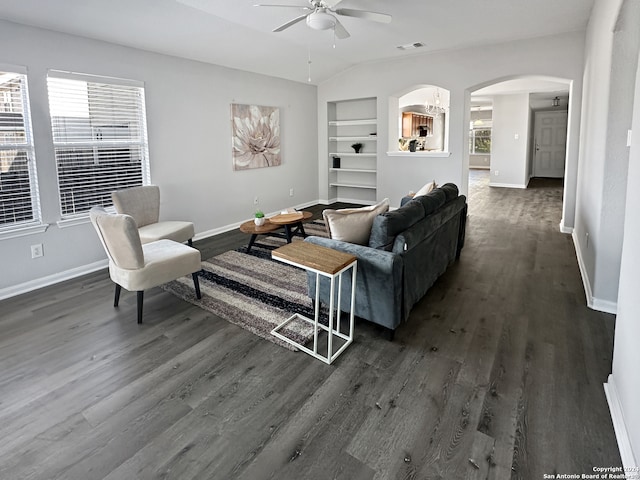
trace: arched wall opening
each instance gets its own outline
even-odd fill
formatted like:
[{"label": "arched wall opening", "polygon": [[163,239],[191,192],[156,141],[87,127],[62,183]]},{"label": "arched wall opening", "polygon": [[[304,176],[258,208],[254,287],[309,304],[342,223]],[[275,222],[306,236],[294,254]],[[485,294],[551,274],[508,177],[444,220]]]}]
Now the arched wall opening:
[{"label": "arched wall opening", "polygon": [[[533,176],[564,178],[563,216],[560,220],[560,229],[566,233],[571,233],[575,219],[575,211],[579,141],[579,127],[580,101],[573,98],[573,81],[564,78],[536,75],[524,76],[520,75],[498,78],[473,85],[465,90],[465,124],[469,126],[469,148],[463,152],[463,169],[477,168],[479,163],[473,151],[473,129],[478,117],[487,117],[476,112],[490,111],[491,143],[491,153],[483,152],[481,159],[490,173],[489,184],[496,187],[526,188]],[[563,138],[564,145],[556,145],[556,151],[561,148],[563,153],[562,164],[556,162],[554,171],[541,169],[542,150],[546,149],[546,138],[539,132],[543,118],[558,117],[561,123],[563,110],[567,122],[555,135]]]},{"label": "arched wall opening", "polygon": [[450,90],[438,85],[422,84],[408,87],[389,98],[389,136],[388,140],[389,152],[398,152],[424,154],[443,154],[449,152],[449,124]]},{"label": "arched wall opening", "polygon": [[450,91],[434,84],[417,88],[403,95],[398,98],[398,109],[399,109],[397,134],[398,138],[398,147],[399,151],[422,152],[448,152],[449,118]]}]

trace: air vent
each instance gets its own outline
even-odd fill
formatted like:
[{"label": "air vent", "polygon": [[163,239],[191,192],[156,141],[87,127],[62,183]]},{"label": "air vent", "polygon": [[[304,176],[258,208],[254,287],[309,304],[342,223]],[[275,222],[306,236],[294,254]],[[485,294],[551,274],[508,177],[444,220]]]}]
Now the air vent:
[{"label": "air vent", "polygon": [[410,50],[419,48],[427,46],[424,43],[420,42],[416,42],[408,44],[402,45],[395,47],[401,50]]}]

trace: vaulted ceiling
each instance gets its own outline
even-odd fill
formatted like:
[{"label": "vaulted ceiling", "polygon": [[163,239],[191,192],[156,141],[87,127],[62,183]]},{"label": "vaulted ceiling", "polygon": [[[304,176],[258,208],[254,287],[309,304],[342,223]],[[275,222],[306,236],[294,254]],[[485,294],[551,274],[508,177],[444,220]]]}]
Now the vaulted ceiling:
[{"label": "vaulted ceiling", "polygon": [[[326,0],[331,4],[339,3],[339,8],[359,9],[390,14],[394,18],[388,25],[355,18],[340,17],[341,22],[351,35],[348,39],[334,39],[333,31],[318,31],[310,28],[302,21],[279,33],[273,33],[272,29],[306,12],[293,6],[309,6],[308,0],[260,0],[260,3],[275,3],[293,8],[275,8],[253,7],[257,0],[2,0],[0,19],[106,41],[118,44],[302,82],[308,82],[308,59],[311,58],[311,83],[317,84],[356,64],[427,52],[498,43],[518,39],[543,36],[585,29],[594,0],[383,0]],[[425,44],[421,49],[401,50],[396,47],[417,42]]]}]

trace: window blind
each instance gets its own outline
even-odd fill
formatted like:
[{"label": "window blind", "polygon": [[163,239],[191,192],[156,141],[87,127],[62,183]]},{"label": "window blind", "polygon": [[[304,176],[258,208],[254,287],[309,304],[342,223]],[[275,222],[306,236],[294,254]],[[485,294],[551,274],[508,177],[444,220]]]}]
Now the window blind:
[{"label": "window blind", "polygon": [[89,209],[97,205],[107,207],[112,205],[111,192],[122,189],[149,183],[149,173],[144,94],[142,87],[124,83],[114,83],[114,79],[92,78],[86,75],[50,72],[47,78],[52,129],[57,171],[60,207],[63,220],[87,214]]},{"label": "window blind", "polygon": [[0,71],[0,232],[12,230],[26,225],[39,224],[41,219],[37,188],[36,169],[27,88],[27,78],[25,74],[4,71]]}]

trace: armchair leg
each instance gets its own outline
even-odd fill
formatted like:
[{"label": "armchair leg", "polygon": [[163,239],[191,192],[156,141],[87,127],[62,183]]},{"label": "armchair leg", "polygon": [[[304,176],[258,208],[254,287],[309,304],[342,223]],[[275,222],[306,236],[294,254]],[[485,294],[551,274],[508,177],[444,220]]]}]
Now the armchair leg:
[{"label": "armchair leg", "polygon": [[196,295],[197,299],[201,299],[201,294],[199,282],[198,274],[199,273],[195,272],[191,274],[193,279]]},{"label": "armchair leg", "polygon": [[193,247],[193,243],[191,238],[189,239],[188,240],[188,245],[191,247]]},{"label": "armchair leg", "polygon": [[143,323],[142,322],[143,304],[144,292],[145,291],[137,291],[137,323],[139,324]]},{"label": "armchair leg", "polygon": [[115,290],[114,303],[114,307],[118,307],[121,290],[121,286],[119,284],[115,284]]}]

